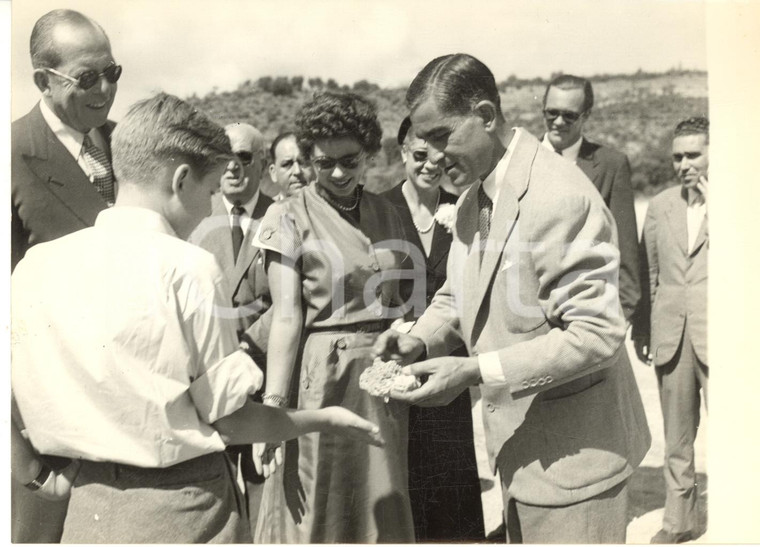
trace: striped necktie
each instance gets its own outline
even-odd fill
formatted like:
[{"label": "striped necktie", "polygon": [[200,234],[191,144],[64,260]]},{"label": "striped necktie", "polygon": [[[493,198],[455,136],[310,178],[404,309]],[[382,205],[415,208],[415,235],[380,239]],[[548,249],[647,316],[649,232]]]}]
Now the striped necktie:
[{"label": "striped necktie", "polygon": [[82,156],[90,171],[93,184],[103,199],[107,202],[108,206],[113,205],[115,201],[114,178],[110,162],[105,152],[93,144],[89,136],[85,134],[83,143]]},{"label": "striped necktie", "polygon": [[481,185],[478,190],[479,223],[481,258],[485,249],[486,243],[490,232],[491,218],[493,203],[490,197],[485,192],[481,183]]},{"label": "striped necktie", "polygon": [[246,214],[246,209],[243,207],[238,205],[234,205],[231,210],[232,218],[232,228],[231,232],[232,240],[234,260],[236,263],[244,237],[241,221],[241,215]]}]

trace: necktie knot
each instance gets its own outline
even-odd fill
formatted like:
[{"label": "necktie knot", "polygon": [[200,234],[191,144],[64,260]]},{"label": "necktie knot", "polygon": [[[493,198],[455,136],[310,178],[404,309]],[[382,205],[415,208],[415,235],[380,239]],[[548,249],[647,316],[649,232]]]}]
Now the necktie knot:
[{"label": "necktie knot", "polygon": [[110,161],[106,153],[95,145],[92,141],[89,135],[85,134],[83,139],[82,156],[90,172],[92,182],[96,189],[109,206],[114,204],[115,199],[114,179]]},{"label": "necktie knot", "polygon": [[231,212],[233,216],[241,216],[245,214],[247,210],[243,207],[239,205],[235,205],[231,208]]}]

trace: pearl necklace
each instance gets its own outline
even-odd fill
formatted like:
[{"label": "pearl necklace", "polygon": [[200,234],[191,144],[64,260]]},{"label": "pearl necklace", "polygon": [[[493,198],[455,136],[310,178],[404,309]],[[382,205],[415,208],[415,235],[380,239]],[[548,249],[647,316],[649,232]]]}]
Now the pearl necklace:
[{"label": "pearl necklace", "polygon": [[[410,207],[410,215],[412,219],[413,224],[417,232],[421,234],[425,234],[431,231],[435,224],[435,213],[434,213],[430,223],[427,228],[421,228],[415,220]],[[408,206],[410,205],[408,197],[408,192],[405,185],[409,181],[406,181],[402,187],[402,192],[405,196]],[[440,199],[440,189],[438,195],[435,206],[433,210],[437,211]]]},{"label": "pearl necklace", "polygon": [[359,195],[358,191],[355,191],[355,200],[352,206],[345,206],[341,204],[335,200],[331,197],[329,191],[325,190],[319,193],[332,205],[338,209],[345,212],[349,212],[355,210],[359,203]]}]

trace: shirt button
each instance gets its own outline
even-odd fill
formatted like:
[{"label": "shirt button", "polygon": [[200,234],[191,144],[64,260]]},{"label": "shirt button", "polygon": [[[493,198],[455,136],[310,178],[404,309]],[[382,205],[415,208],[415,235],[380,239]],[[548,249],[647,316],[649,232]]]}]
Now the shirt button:
[{"label": "shirt button", "polygon": [[492,403],[488,403],[486,406],[488,412],[492,413],[495,411],[495,407]]},{"label": "shirt button", "polygon": [[269,229],[265,229],[262,234],[262,238],[266,240],[270,239],[273,234],[273,232],[272,230],[268,228]]},{"label": "shirt button", "polygon": [[302,383],[305,390],[308,390],[310,386],[309,380],[308,379],[304,379]]},{"label": "shirt button", "polygon": [[346,343],[345,339],[342,338],[337,341],[336,346],[340,349],[345,349],[346,347]]}]

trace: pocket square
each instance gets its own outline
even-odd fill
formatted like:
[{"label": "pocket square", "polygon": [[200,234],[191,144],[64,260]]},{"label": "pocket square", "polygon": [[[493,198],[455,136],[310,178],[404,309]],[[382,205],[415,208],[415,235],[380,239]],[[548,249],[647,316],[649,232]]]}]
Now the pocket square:
[{"label": "pocket square", "polygon": [[502,264],[501,267],[501,271],[504,271],[514,265],[514,262],[511,261],[507,259],[505,259]]}]

